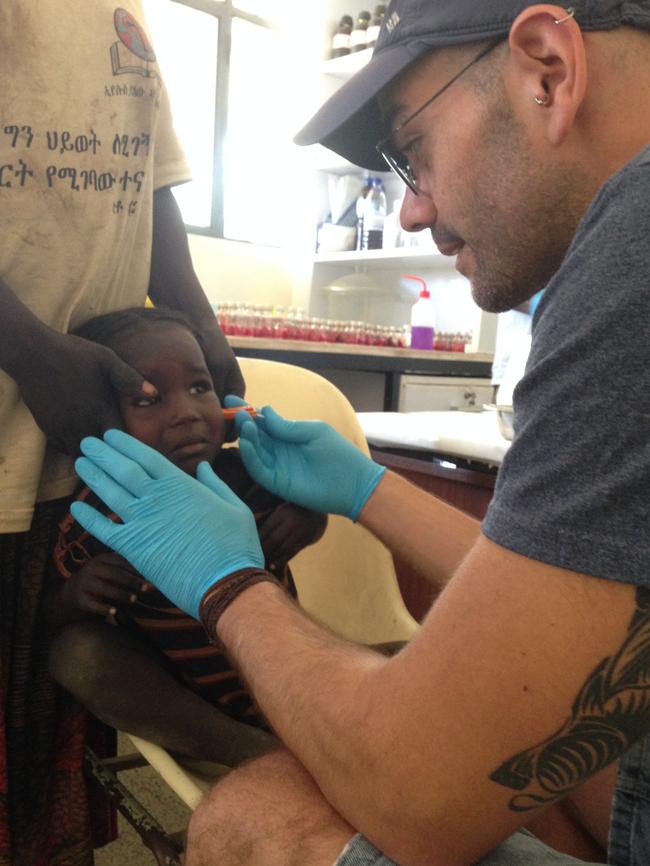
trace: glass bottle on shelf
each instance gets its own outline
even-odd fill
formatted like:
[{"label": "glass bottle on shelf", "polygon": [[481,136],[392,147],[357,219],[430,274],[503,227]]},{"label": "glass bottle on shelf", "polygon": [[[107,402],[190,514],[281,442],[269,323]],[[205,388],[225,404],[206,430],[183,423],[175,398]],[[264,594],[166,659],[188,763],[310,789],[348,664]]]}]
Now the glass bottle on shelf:
[{"label": "glass bottle on shelf", "polygon": [[372,187],[372,179],[368,172],[364,172],[363,186],[356,201],[355,210],[356,210],[357,226],[356,251],[360,251],[363,247],[362,245],[363,239],[363,223],[365,200]]},{"label": "glass bottle on shelf", "polygon": [[378,4],[375,8],[372,20],[367,29],[367,47],[373,47],[376,43],[386,10],[386,6],[383,4]]},{"label": "glass bottle on shelf", "polygon": [[343,15],[340,20],[338,27],[332,38],[330,56],[332,59],[350,54],[350,38],[354,24],[353,19],[350,15]]},{"label": "glass bottle on shelf", "polygon": [[402,199],[400,198],[394,200],[392,211],[387,214],[384,223],[383,248],[392,249],[403,246],[403,240],[400,221],[400,214]]},{"label": "glass bottle on shelf", "polygon": [[386,214],[386,198],[381,178],[375,177],[372,181],[372,188],[364,200],[363,217],[362,250],[382,249],[383,244],[383,233]]},{"label": "glass bottle on shelf", "polygon": [[363,50],[367,47],[367,31],[371,18],[370,12],[364,10],[359,13],[350,36],[350,48],[351,52]]}]

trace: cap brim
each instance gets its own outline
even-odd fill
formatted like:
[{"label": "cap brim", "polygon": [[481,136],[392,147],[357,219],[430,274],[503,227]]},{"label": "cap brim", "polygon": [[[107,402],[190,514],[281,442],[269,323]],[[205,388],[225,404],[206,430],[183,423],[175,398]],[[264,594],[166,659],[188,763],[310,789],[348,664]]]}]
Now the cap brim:
[{"label": "cap brim", "polygon": [[374,171],[387,171],[386,163],[376,150],[375,145],[386,133],[377,99],[378,94],[403,71],[432,47],[428,42],[418,41],[410,43],[392,46],[374,54],[369,63],[358,72],[337,91],[294,138],[295,143],[299,145],[321,144],[337,153],[355,165]]}]

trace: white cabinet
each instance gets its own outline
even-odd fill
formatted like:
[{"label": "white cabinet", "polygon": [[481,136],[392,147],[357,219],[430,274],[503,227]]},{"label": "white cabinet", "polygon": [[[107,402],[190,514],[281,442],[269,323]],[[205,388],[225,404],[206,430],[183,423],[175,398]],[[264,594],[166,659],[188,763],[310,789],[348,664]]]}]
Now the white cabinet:
[{"label": "white cabinet", "polygon": [[404,375],[401,377],[398,404],[398,411],[404,412],[461,410],[482,412],[483,404],[492,403],[492,388],[488,380],[482,379]]}]

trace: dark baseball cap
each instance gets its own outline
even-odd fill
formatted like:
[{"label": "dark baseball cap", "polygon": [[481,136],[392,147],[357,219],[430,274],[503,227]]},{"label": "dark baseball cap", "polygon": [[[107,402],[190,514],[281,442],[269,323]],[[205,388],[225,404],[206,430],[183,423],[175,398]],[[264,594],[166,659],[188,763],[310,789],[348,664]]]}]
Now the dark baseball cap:
[{"label": "dark baseball cap", "polygon": [[[409,66],[434,48],[478,42],[507,35],[513,22],[522,10],[538,3],[533,0],[392,0],[386,11],[383,25],[370,62],[341,87],[321,108],[293,140],[300,145],[320,143],[357,165],[375,171],[387,170],[386,164],[374,147],[386,134],[377,99],[378,94]],[[576,19],[582,30],[609,30],[625,24],[650,30],[650,0],[572,0],[567,12],[574,10]]]}]

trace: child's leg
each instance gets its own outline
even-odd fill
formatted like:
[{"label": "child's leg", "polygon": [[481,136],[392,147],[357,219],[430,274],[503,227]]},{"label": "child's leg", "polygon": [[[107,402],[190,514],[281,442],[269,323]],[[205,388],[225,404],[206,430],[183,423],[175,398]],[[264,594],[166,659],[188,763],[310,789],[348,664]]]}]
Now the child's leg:
[{"label": "child's leg", "polygon": [[278,744],[274,737],[262,730],[233,720],[185,687],[165,669],[164,662],[150,646],[123,630],[100,621],[86,621],[66,626],[53,639],[50,655],[50,668],[53,678],[101,720],[113,727],[155,742],[171,751],[188,756],[234,766],[249,758],[261,755]]}]

